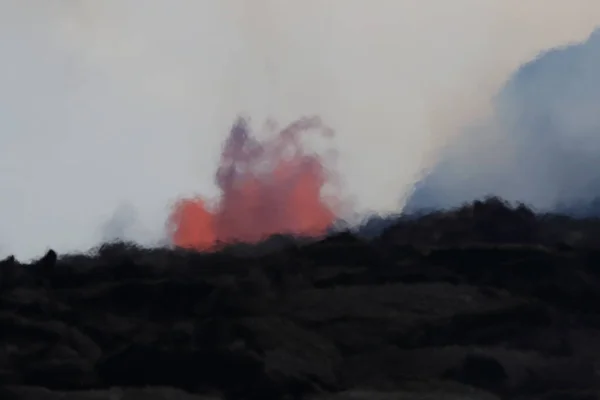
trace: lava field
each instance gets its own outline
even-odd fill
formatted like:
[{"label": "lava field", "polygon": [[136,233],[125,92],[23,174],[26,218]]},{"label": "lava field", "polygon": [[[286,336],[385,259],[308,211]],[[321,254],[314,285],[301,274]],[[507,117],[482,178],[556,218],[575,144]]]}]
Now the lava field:
[{"label": "lava field", "polygon": [[148,249],[125,243],[108,243],[87,254],[58,254],[52,251],[31,264],[22,264],[12,257],[0,262],[0,399],[72,400],[253,399],[334,399],[338,400],[431,399],[600,399],[600,220],[535,213],[523,206],[512,207],[498,199],[486,199],[457,209],[398,219],[372,240],[349,232],[339,232],[318,240],[273,236],[256,245],[234,244],[213,252],[161,248]]}]

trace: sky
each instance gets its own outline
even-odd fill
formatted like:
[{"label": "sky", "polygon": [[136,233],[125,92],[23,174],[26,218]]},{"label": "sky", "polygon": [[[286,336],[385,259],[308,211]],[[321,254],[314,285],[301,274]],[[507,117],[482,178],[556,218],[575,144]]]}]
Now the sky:
[{"label": "sky", "polygon": [[452,0],[300,0],[3,0],[0,6],[0,255],[13,254],[22,259],[37,256],[50,247],[61,252],[86,250],[115,231],[147,245],[164,240],[164,223],[173,200],[195,193],[217,195],[214,179],[221,145],[237,115],[248,115],[258,129],[270,117],[284,125],[301,116],[318,114],[336,131],[337,169],[342,177],[345,197],[353,199],[357,213],[396,211],[424,168],[434,164],[437,151],[450,143],[465,125],[483,118],[490,112],[490,101],[515,69],[546,49],[584,40],[600,22],[600,3],[596,0]]}]

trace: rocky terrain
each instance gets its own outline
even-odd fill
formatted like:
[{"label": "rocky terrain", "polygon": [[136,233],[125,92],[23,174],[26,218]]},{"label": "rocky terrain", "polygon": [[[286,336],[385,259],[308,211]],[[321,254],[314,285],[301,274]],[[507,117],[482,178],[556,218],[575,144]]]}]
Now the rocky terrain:
[{"label": "rocky terrain", "polygon": [[88,255],[58,255],[51,251],[34,263],[23,265],[13,258],[0,262],[0,399],[72,400],[201,399],[383,399],[542,399],[547,400],[600,399],[600,221],[536,214],[524,207],[511,208],[496,198],[454,210],[398,220],[375,239],[366,239],[343,231],[318,241],[273,237],[258,245],[233,245],[212,254],[170,249],[145,249],[122,243],[107,244]]}]

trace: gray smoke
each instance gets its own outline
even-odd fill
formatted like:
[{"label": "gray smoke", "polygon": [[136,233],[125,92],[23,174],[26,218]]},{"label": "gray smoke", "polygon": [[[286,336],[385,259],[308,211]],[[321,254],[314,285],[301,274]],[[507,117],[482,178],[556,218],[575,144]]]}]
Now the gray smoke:
[{"label": "gray smoke", "polygon": [[479,126],[473,126],[439,155],[439,162],[417,186],[406,207],[407,211],[423,208],[445,208],[488,195],[496,195],[515,202],[522,202],[541,210],[575,210],[600,197],[600,30],[596,30],[585,42],[545,52],[516,71],[496,97],[494,115]]},{"label": "gray smoke", "polygon": [[131,204],[124,204],[119,206],[115,212],[103,225],[101,231],[101,238],[102,242],[126,241],[135,240],[136,236],[136,229],[139,222],[135,209]]}]

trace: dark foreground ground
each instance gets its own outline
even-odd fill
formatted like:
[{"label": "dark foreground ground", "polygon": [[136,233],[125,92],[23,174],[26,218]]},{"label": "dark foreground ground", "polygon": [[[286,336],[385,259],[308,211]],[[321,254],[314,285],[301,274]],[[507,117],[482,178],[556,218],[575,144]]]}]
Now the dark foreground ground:
[{"label": "dark foreground ground", "polygon": [[600,399],[600,222],[552,216],[536,216],[524,208],[513,210],[494,200],[453,211],[397,222],[377,240],[367,241],[342,232],[321,241],[300,244],[280,236],[257,246],[235,246],[211,255],[161,249],[150,250],[117,244],[101,247],[94,256],[49,254],[34,264],[22,265],[10,258],[0,263],[0,399],[52,400],[275,399],[291,398],[353,400],[416,399]]}]

